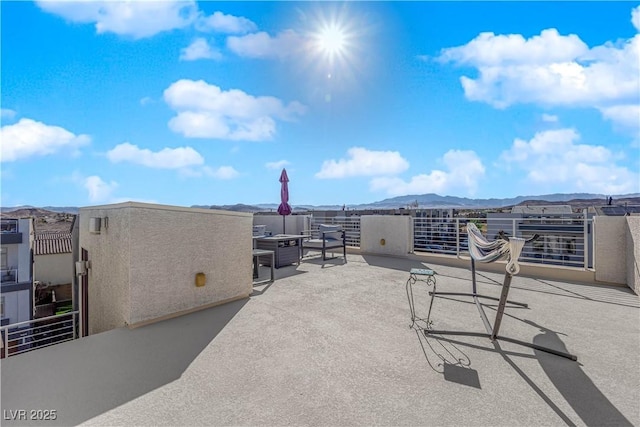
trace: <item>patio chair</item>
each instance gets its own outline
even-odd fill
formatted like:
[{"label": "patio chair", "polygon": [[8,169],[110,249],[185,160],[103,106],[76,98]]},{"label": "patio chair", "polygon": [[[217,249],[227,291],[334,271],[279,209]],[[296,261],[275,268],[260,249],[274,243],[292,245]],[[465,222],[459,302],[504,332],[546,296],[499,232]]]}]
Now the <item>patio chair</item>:
[{"label": "patio chair", "polygon": [[347,262],[346,253],[346,234],[340,225],[332,225],[320,224],[318,231],[312,231],[309,237],[302,242],[303,251],[304,253],[304,249],[310,249],[321,250],[323,262],[329,259],[337,258],[334,256],[328,259],[326,255],[328,251],[332,253],[334,249],[342,248],[344,261]]},{"label": "patio chair", "polygon": [[[466,224],[469,238],[469,253],[471,257],[472,287],[472,293],[436,292],[434,282],[434,291],[430,292],[431,302],[427,319],[429,318],[435,295],[472,296],[479,312],[487,333],[459,331],[435,330],[431,329],[429,323],[424,331],[425,334],[444,335],[475,336],[489,337],[491,341],[502,340],[532,348],[576,361],[577,357],[571,354],[519,340],[498,335],[507,302],[527,308],[527,304],[514,302],[507,299],[511,283],[512,277],[518,274],[520,270],[518,259],[525,244],[535,240],[540,236],[536,235],[528,239],[509,237],[507,241],[504,237],[489,242],[472,222]],[[478,294],[476,286],[476,276],[475,261],[487,263],[502,259],[508,259],[500,299]],[[491,299],[499,301],[493,326],[489,321],[479,298]]]}]

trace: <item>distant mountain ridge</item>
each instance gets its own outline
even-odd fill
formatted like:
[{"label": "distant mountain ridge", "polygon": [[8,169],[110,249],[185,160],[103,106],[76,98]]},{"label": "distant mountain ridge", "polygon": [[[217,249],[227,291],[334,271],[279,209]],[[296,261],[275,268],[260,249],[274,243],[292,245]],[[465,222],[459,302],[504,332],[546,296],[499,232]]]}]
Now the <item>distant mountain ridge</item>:
[{"label": "distant mountain ridge", "polygon": [[[497,208],[518,205],[528,201],[569,202],[575,200],[602,200],[604,205],[609,195],[585,193],[561,193],[533,196],[519,196],[512,198],[508,198],[472,199],[464,197],[448,196],[442,196],[432,193],[428,194],[400,196],[372,203],[371,206],[378,207],[405,206],[417,203],[419,207],[424,208],[434,207],[465,208]],[[636,194],[616,195],[610,196],[614,199],[624,199],[640,197],[640,194]]]},{"label": "distant mountain ridge", "polygon": [[[347,209],[394,209],[417,205],[420,208],[449,208],[468,209],[479,208],[483,209],[494,208],[499,208],[518,205],[527,202],[538,204],[545,202],[553,203],[581,201],[581,206],[590,201],[596,202],[601,201],[603,205],[607,202],[608,195],[587,193],[560,193],[532,196],[520,196],[509,198],[474,199],[454,196],[443,196],[433,193],[428,194],[399,196],[365,204],[346,204]],[[250,205],[245,204],[225,205],[192,205],[191,207],[197,208],[226,210],[240,212],[253,212],[276,211],[278,204],[263,204]],[[39,209],[59,213],[65,213],[78,214],[79,207],[63,207],[47,206],[39,208],[27,205],[13,207],[0,207],[0,212],[7,213],[18,210]],[[294,211],[317,210],[340,210],[343,205],[292,205]],[[614,201],[628,200],[640,198],[640,193],[620,195],[612,195]],[[639,202],[631,200],[634,204]]]}]

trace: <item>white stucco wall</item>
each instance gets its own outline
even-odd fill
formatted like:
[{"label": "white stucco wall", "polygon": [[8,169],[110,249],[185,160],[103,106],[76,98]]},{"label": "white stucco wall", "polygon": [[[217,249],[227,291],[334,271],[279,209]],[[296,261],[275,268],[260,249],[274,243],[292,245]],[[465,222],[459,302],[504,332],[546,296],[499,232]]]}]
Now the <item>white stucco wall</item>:
[{"label": "white stucco wall", "polygon": [[31,307],[30,294],[29,290],[19,290],[21,291],[6,292],[2,293],[2,298],[4,298],[4,312],[3,319],[9,319],[9,324],[31,320]]},{"label": "white stucco wall", "polygon": [[626,217],[627,225],[627,236],[626,240],[627,260],[626,259],[627,269],[627,285],[638,295],[640,295],[640,216],[631,216]]},{"label": "white stucco wall", "polygon": [[63,253],[61,254],[37,255],[34,256],[34,280],[47,283],[49,282],[54,285],[63,284],[68,284],[72,283],[73,275],[73,259],[71,253]]},{"label": "white stucco wall", "polygon": [[[413,222],[411,216],[363,215],[360,220],[361,233],[360,242],[361,251],[366,253],[404,256],[411,252],[413,248]],[[381,239],[384,239],[384,245],[382,244]]]},{"label": "white stucco wall", "polygon": [[594,216],[595,246],[595,279],[598,281],[620,284],[627,284],[627,231],[628,229],[626,217]]},{"label": "white stucco wall", "polygon": [[[80,209],[80,246],[88,250],[91,267],[89,274],[89,332],[94,333],[127,325],[136,325],[229,300],[248,296],[252,291],[252,214],[146,204],[129,202],[124,204]],[[97,235],[88,233],[89,217],[108,217],[108,228]],[[208,281],[204,287],[195,287],[195,274],[204,272]]]}]

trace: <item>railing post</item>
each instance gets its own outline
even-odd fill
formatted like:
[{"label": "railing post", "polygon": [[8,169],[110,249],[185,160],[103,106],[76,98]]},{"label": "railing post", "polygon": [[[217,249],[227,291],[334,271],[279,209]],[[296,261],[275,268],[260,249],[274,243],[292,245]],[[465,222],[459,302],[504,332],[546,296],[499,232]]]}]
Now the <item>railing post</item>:
[{"label": "railing post", "polygon": [[459,218],[457,217],[455,218],[456,226],[456,256],[459,257],[460,255],[460,227]]},{"label": "railing post", "polygon": [[587,245],[588,239],[588,225],[587,210],[583,209],[583,248],[584,246],[583,253],[583,268],[586,269],[588,268],[588,249]]},{"label": "railing post", "polygon": [[516,218],[512,218],[512,237],[517,237],[516,234]]}]

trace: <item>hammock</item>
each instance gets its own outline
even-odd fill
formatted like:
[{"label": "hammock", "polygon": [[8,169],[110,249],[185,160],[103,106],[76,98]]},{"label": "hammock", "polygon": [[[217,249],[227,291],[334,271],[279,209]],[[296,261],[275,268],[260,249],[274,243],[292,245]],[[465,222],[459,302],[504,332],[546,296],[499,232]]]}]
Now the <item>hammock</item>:
[{"label": "hammock", "polygon": [[508,240],[502,239],[498,239],[491,241],[487,240],[474,223],[470,222],[466,224],[469,238],[469,252],[472,258],[476,261],[486,263],[490,263],[498,260],[509,259],[505,270],[512,275],[518,275],[520,268],[517,262],[525,243],[525,239],[512,237]]},{"label": "hammock", "polygon": [[[488,336],[492,342],[499,339],[526,346],[573,360],[578,360],[575,355],[511,338],[499,336],[499,332],[502,320],[507,303],[513,304],[527,308],[528,304],[507,300],[513,275],[518,275],[520,269],[518,261],[525,244],[537,239],[539,235],[535,235],[529,239],[511,237],[507,239],[501,238],[489,242],[474,223],[468,222],[467,229],[469,240],[469,251],[471,258],[472,284],[472,293],[446,292],[437,292],[435,279],[428,275],[427,280],[434,279],[427,283],[434,285],[426,321],[428,326],[424,331],[425,335],[431,334],[436,335]],[[467,295],[472,296],[477,307],[487,332],[486,334],[473,331],[467,332],[463,331],[431,330],[430,315],[435,294],[442,295],[452,295],[456,296]],[[476,284],[475,261],[486,263],[493,262],[502,259],[508,259],[500,298],[478,294]],[[496,317],[492,326],[490,323],[478,298],[490,299],[499,301],[496,311]],[[407,286],[413,325],[416,319],[413,304],[413,295],[410,286],[411,281],[416,281],[416,272],[412,271]]]}]

